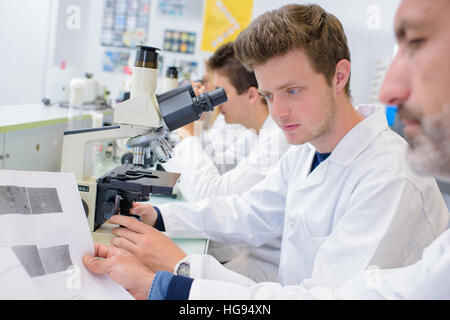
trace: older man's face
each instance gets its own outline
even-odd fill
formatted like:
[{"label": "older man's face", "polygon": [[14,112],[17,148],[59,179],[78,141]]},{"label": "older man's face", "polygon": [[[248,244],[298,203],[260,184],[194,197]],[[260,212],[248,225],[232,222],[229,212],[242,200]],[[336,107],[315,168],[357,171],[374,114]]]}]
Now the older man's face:
[{"label": "older man's face", "polygon": [[410,164],[416,171],[432,175],[450,181],[450,20],[448,16],[450,9],[450,0],[435,0],[431,1],[415,0],[403,0],[400,6],[395,19],[395,31],[399,47],[398,53],[389,69],[380,92],[380,100],[387,104],[393,104],[398,105],[400,118],[405,126],[404,131],[410,145],[407,156]]}]

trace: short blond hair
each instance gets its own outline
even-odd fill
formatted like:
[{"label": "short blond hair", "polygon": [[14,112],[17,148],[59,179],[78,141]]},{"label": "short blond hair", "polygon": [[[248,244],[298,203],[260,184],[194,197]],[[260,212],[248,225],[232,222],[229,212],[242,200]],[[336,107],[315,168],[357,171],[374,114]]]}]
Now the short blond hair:
[{"label": "short blond hair", "polygon": [[[333,15],[327,12],[318,5],[305,5],[291,4],[265,13],[254,20],[249,27],[241,32],[235,41],[235,53],[238,60],[249,70],[253,70],[255,64],[262,64],[275,57],[281,56],[295,49],[300,49],[306,54],[314,71],[324,75],[327,83],[331,86],[338,62],[343,59],[350,61],[350,51],[347,43],[347,39],[341,22]],[[350,96],[350,75],[344,91]]]}]

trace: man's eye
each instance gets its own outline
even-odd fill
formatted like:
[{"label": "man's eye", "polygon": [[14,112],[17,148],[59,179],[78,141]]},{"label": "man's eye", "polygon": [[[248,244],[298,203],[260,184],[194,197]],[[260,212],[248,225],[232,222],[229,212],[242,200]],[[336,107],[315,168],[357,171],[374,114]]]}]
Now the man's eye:
[{"label": "man's eye", "polygon": [[269,102],[272,101],[273,97],[273,95],[271,94],[264,94],[263,96],[265,100]]},{"label": "man's eye", "polygon": [[408,46],[414,49],[419,47],[424,43],[425,39],[421,38],[415,38],[417,39],[413,39],[409,41],[408,42]]},{"label": "man's eye", "polygon": [[293,95],[297,94],[300,90],[298,89],[288,89],[287,92],[288,94]]}]

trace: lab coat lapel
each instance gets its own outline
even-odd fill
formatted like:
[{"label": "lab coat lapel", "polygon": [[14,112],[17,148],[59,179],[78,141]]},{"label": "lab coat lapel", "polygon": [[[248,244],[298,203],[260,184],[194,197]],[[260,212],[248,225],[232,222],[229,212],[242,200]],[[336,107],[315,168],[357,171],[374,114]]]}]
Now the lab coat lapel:
[{"label": "lab coat lapel", "polygon": [[294,183],[294,189],[299,190],[304,189],[318,185],[324,182],[330,162],[337,164],[346,166],[350,164],[365,147],[383,130],[388,129],[386,118],[382,109],[378,108],[373,108],[369,110],[364,109],[364,105],[358,108],[358,112],[366,111],[366,119],[360,123],[354,128],[341,140],[333,151],[329,158],[321,163],[311,173],[310,170],[316,149],[308,143],[310,151],[304,159],[305,161],[301,172],[300,179]]},{"label": "lab coat lapel", "polygon": [[[358,124],[344,136],[333,151],[329,158],[329,161],[339,165],[346,166],[350,165],[355,158],[366,149],[369,144],[384,130],[388,130],[389,129],[384,111],[382,108],[377,108],[372,110],[372,114],[366,116],[366,118]],[[357,109],[360,114],[364,115],[360,109],[362,106]]]},{"label": "lab coat lapel", "polygon": [[300,179],[295,183],[294,190],[300,190],[315,186],[321,184],[325,179],[328,167],[328,161],[321,162],[311,173],[311,169],[312,163],[314,158],[315,150],[312,146],[310,146],[311,150],[307,156],[303,166],[302,171],[300,175]]}]

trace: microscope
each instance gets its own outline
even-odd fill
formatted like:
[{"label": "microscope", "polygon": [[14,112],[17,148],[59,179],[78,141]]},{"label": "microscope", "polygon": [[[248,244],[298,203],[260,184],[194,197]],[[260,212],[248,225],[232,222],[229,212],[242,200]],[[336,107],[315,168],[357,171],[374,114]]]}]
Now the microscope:
[{"label": "microscope", "polygon": [[[165,76],[163,79],[162,84],[161,92],[165,92],[169,91],[178,87],[178,71],[177,67],[173,66],[169,66],[166,71]],[[153,154],[149,157],[145,157],[145,162],[143,166],[145,168],[156,166],[156,169],[164,171],[155,154],[151,153]],[[174,147],[178,141],[178,135],[173,131],[169,131],[165,137],[166,141],[170,144],[171,147]],[[133,152],[127,152],[121,156],[121,163],[123,164],[127,162],[132,163],[133,159]]]},{"label": "microscope", "polygon": [[[163,163],[173,157],[173,151],[165,139],[167,133],[199,119],[203,112],[213,111],[215,107],[227,101],[227,97],[223,87],[218,89],[196,96],[192,86],[188,84],[157,95],[157,65],[159,49],[145,46],[138,46],[129,99],[115,106],[114,113],[114,123],[119,125],[106,127],[68,131],[64,132],[61,168],[61,172],[73,172],[76,178],[86,216],[95,242],[108,243],[111,236],[111,225],[103,223],[114,214],[128,215],[134,201],[149,201],[151,193],[166,195],[171,195],[175,184],[179,180],[180,174],[161,171],[143,169],[145,159],[153,156]],[[97,179],[91,176],[91,161],[86,161],[86,145],[91,142],[116,139],[129,138],[127,145],[133,149],[133,163],[127,163],[116,167]]]}]

